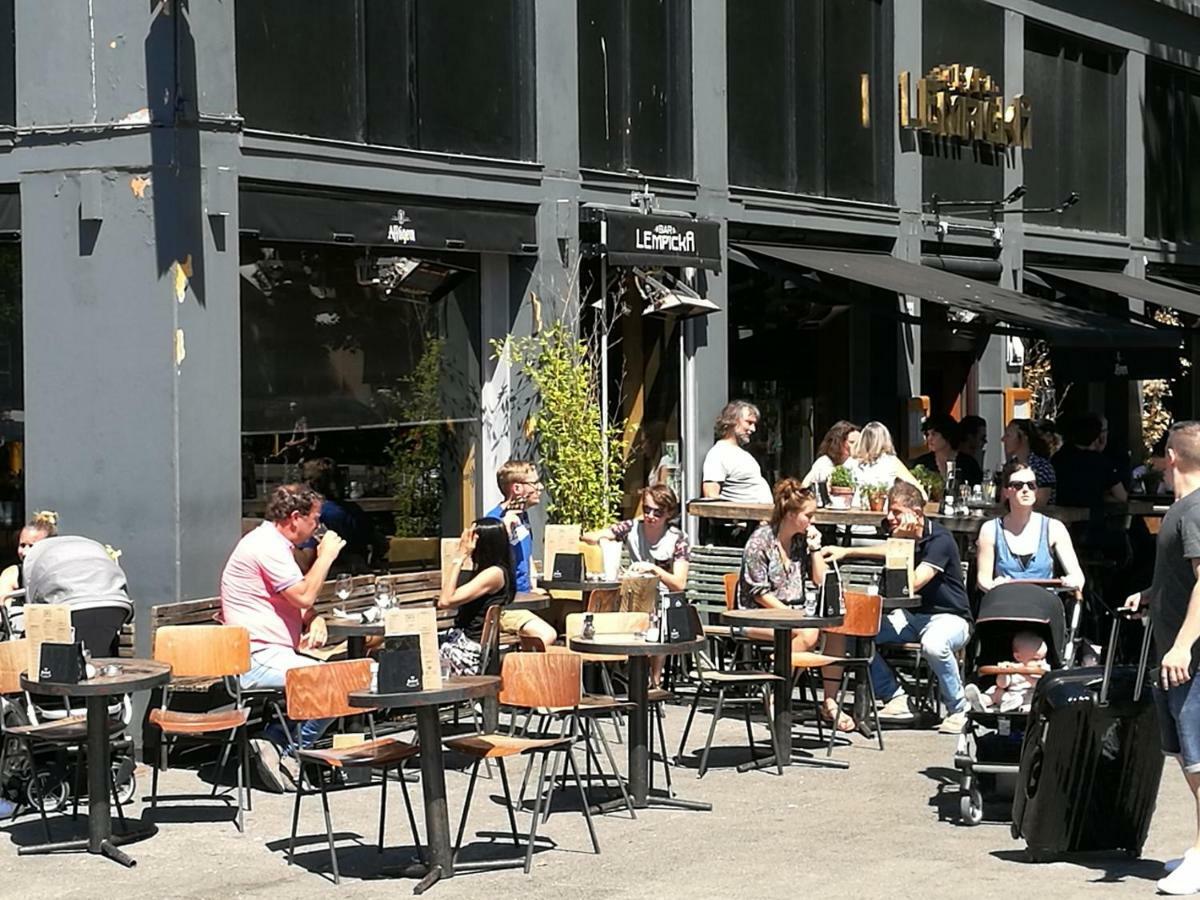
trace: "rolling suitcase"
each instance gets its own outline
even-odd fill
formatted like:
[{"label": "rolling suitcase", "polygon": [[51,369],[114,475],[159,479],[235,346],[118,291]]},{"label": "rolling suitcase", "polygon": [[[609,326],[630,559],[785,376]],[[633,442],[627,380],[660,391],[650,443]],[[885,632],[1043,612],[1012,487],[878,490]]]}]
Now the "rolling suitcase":
[{"label": "rolling suitcase", "polygon": [[[1044,861],[1068,852],[1122,850],[1135,857],[1140,855],[1156,803],[1163,763],[1156,712],[1148,686],[1143,691],[1151,631],[1146,619],[1138,666],[1114,666],[1115,649],[1109,652],[1104,666],[1051,672],[1044,676],[1036,689],[1022,750],[1011,828],[1014,838],[1025,838],[1029,860]],[[1115,617],[1109,647],[1116,648],[1120,621]]]}]

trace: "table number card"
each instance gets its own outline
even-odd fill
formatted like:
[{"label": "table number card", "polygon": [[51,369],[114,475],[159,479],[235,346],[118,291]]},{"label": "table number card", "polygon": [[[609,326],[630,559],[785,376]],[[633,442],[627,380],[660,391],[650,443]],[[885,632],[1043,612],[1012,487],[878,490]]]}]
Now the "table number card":
[{"label": "table number card", "polygon": [[554,561],[556,554],[580,554],[580,545],[581,525],[547,525],[545,530],[544,545],[544,560],[545,564],[542,570],[546,579],[553,579]]},{"label": "table number card", "polygon": [[904,572],[907,586],[907,596],[913,597],[914,542],[908,539],[900,538],[890,538],[886,541],[885,550],[885,570],[898,570]]},{"label": "table number card", "polygon": [[32,604],[25,607],[25,626],[28,643],[28,654],[26,666],[27,677],[33,681],[38,681],[41,658],[41,647],[44,642],[64,644],[73,643],[74,633],[71,623],[71,611],[69,606],[56,604]]},{"label": "table number card", "polygon": [[439,690],[442,686],[440,658],[437,636],[437,613],[433,607],[412,607],[408,608],[390,609],[384,612],[384,635],[413,634],[419,635],[422,661],[422,685],[424,690]]}]

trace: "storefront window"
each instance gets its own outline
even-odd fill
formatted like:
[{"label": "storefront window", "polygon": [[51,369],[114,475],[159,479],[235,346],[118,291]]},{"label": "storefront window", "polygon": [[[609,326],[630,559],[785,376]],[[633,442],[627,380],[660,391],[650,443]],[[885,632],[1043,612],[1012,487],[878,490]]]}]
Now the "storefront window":
[{"label": "storefront window", "polygon": [[1026,189],[1025,205],[1039,207],[1056,205],[1074,191],[1082,199],[1063,214],[1049,221],[1061,226],[1118,233],[1124,226],[1125,140],[1123,52],[1027,21],[1025,32],[1025,94],[1030,100],[1033,118],[1033,147],[1023,152]]},{"label": "storefront window", "polygon": [[581,158],[583,166],[621,172],[631,169],[647,174],[688,177],[692,174],[690,0],[578,0],[579,96],[579,119]]},{"label": "storefront window", "polygon": [[[1004,74],[1004,8],[982,0],[922,0],[922,74],[927,73],[936,67],[957,64],[981,68],[1006,88]],[[942,200],[974,200],[997,199],[1003,196],[1003,171],[1006,161],[1004,153],[996,151],[994,145],[979,141],[970,142],[919,132],[914,135],[923,158],[923,199],[928,201],[935,192]],[[1007,101],[1013,92],[1005,91]]]},{"label": "storefront window", "polygon": [[891,71],[890,33],[885,33],[885,16],[881,0],[822,0],[801,4],[780,0],[761,0],[750,15],[740,4],[727,4],[727,59],[730,179],[736,185],[888,203],[892,196],[891,153],[895,103]]},{"label": "storefront window", "polygon": [[1146,91],[1144,117],[1146,232],[1148,237],[1184,242],[1200,242],[1200,73],[1148,60],[1146,71]]},{"label": "storefront window", "polygon": [[[309,0],[239,0],[236,8],[239,109],[250,128],[396,146],[530,160],[535,153],[531,0],[349,0],[333,4]],[[454,60],[452,77],[447,75],[448,60]]]},{"label": "storefront window", "polygon": [[16,98],[15,91],[16,73],[14,0],[0,0],[0,125],[16,125]]},{"label": "storefront window", "polygon": [[[19,527],[23,520],[24,478],[23,448],[24,444],[23,341],[20,246],[16,243],[0,243],[0,530]],[[10,549],[15,549],[15,544],[0,536],[0,558],[8,558]]]},{"label": "storefront window", "polygon": [[[395,249],[246,241],[241,250],[243,485],[246,500],[262,499],[274,484],[299,479],[301,460],[329,456],[341,467],[343,487],[351,500],[366,497],[381,532],[408,538],[458,533],[473,508],[473,464],[479,441],[479,304],[475,257],[459,253],[449,269],[434,259],[399,284],[415,283],[412,291],[387,294],[374,281],[385,266],[406,266],[418,257],[398,261]],[[438,283],[452,268],[454,280]]]}]

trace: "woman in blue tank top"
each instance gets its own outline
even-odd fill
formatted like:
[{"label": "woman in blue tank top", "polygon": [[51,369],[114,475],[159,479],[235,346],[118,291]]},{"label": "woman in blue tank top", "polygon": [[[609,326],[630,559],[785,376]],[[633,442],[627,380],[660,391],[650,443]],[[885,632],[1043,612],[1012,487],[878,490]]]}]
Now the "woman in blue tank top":
[{"label": "woman in blue tank top", "polygon": [[1006,510],[1004,515],[986,524],[980,531],[977,547],[977,583],[981,590],[987,591],[1004,582],[1019,580],[1048,580],[1056,577],[1055,558],[1062,573],[1061,580],[1064,587],[1079,589],[1083,587],[1084,576],[1067,529],[1061,521],[1033,511],[1037,496],[1038,483],[1033,468],[1014,459],[1003,468],[1001,482]]}]

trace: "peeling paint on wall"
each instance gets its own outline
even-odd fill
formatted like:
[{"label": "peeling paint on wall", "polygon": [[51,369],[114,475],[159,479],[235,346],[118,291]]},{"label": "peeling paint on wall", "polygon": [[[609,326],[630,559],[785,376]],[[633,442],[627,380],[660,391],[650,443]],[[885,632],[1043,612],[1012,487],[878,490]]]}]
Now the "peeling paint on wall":
[{"label": "peeling paint on wall", "polygon": [[193,273],[192,257],[189,253],[184,261],[175,261],[172,265],[175,295],[177,302],[183,303],[186,296],[189,281]]},{"label": "peeling paint on wall", "polygon": [[151,185],[151,180],[149,176],[135,175],[130,180],[130,187],[134,196],[139,199],[144,199],[146,188]]},{"label": "peeling paint on wall", "polygon": [[177,367],[181,365],[186,356],[186,352],[184,336],[184,330],[178,327],[175,331],[174,349],[175,359],[175,363]]},{"label": "peeling paint on wall", "polygon": [[121,125],[138,125],[150,123],[150,114],[148,108],[144,107],[130,113],[119,120],[116,124]]}]

